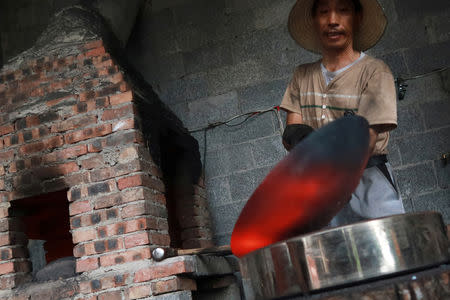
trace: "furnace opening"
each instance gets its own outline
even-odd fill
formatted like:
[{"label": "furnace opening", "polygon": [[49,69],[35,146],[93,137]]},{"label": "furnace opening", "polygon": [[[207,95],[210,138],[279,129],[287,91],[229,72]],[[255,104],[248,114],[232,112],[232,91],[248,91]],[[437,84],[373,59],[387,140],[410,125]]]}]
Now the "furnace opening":
[{"label": "furnace opening", "polygon": [[67,199],[67,190],[12,201],[10,209],[12,216],[20,220],[23,230],[28,239],[28,249],[32,265],[33,275],[50,263],[63,258],[73,257],[73,245],[69,222],[69,203]]}]

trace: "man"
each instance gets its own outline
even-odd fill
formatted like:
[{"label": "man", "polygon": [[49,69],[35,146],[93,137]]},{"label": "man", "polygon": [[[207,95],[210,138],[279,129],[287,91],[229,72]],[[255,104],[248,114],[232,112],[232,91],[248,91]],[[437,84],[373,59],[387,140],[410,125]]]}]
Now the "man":
[{"label": "man", "polygon": [[312,131],[348,113],[355,113],[366,118],[370,125],[370,141],[369,146],[371,157],[362,178],[349,203],[331,222],[332,226],[343,225],[357,221],[405,212],[393,176],[391,167],[386,159],[389,131],[397,127],[395,84],[391,71],[382,61],[369,56],[362,52],[374,46],[383,34],[386,24],[386,18],[377,0],[298,0],[291,11],[289,19],[289,31],[296,42],[305,49],[322,54],[322,59],[316,62],[297,66],[280,105],[287,113],[287,126],[283,136],[283,143],[288,151],[297,143]]}]

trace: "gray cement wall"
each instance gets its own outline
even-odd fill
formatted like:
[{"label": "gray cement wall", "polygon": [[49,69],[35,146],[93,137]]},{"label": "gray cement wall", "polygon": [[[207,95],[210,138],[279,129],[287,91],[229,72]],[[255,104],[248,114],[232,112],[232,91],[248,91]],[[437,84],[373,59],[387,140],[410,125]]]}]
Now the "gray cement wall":
[{"label": "gray cement wall", "polygon": [[[226,119],[238,114],[271,107],[278,104],[296,65],[314,60],[318,57],[301,49],[291,40],[286,28],[288,14],[295,0],[153,0],[153,10],[143,14],[130,41],[128,49],[129,57],[168,105],[183,121],[186,127],[193,129]],[[450,151],[450,100],[438,73],[431,76],[409,81],[406,97],[399,105],[399,128],[394,132],[390,145],[390,158],[395,170],[407,211],[437,210],[442,212],[448,224],[450,220],[450,166],[443,166],[438,159],[440,154]],[[214,221],[216,238],[219,244],[228,244],[235,221],[251,193],[276,162],[284,156],[277,119],[274,114],[269,113],[255,117],[238,127],[221,126],[206,132],[206,172],[209,201]],[[384,59],[390,66],[395,76],[415,75],[450,65],[450,6],[446,0],[428,1],[382,0],[390,23],[381,42],[367,53]],[[205,144],[203,131],[195,134],[201,145]]]}]

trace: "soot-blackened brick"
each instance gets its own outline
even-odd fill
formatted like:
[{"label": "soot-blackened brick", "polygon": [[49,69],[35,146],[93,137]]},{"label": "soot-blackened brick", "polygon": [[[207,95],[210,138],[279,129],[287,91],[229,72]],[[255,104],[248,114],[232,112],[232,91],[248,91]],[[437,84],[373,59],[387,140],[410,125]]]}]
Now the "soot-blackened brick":
[{"label": "soot-blackened brick", "polygon": [[102,238],[106,237],[106,231],[104,229],[100,229],[98,232],[100,238]]},{"label": "soot-blackened brick", "polygon": [[110,86],[103,89],[98,92],[98,97],[109,96],[107,95],[114,94],[120,91],[120,89],[119,85],[114,85],[116,86]]},{"label": "soot-blackened brick", "polygon": [[19,170],[23,170],[25,167],[25,161],[23,160],[17,160],[16,163],[16,169]]},{"label": "soot-blackened brick", "polygon": [[93,291],[99,290],[101,288],[101,284],[100,280],[92,280],[91,283],[91,287]]},{"label": "soot-blackened brick", "polygon": [[76,63],[72,63],[74,64],[69,65],[69,70],[71,71],[77,68],[77,64]]},{"label": "soot-blackened brick", "polygon": [[118,234],[124,234],[125,232],[125,226],[123,225],[119,225],[117,230]]},{"label": "soot-blackened brick", "polygon": [[20,130],[25,128],[27,127],[26,118],[22,118],[22,119],[17,120],[15,124],[16,130]]},{"label": "soot-blackened brick", "polygon": [[72,221],[72,226],[73,228],[77,228],[81,227],[81,218],[79,217],[75,217],[77,218],[73,218]]},{"label": "soot-blackened brick", "polygon": [[124,276],[122,275],[118,275],[114,276],[114,281],[116,285],[121,284],[124,282]]},{"label": "soot-blackened brick", "polygon": [[81,190],[78,188],[73,188],[71,192],[71,201],[73,201],[77,200],[81,198]]},{"label": "soot-blackened brick", "polygon": [[107,213],[107,219],[117,218],[115,217],[117,217],[117,213],[115,209],[111,209],[113,210],[108,210]]},{"label": "soot-blackened brick", "polygon": [[116,73],[116,68],[113,66],[112,66],[108,68],[108,74],[112,75],[112,74]]},{"label": "soot-blackened brick", "polygon": [[109,192],[110,191],[108,183],[104,183],[106,182],[102,183],[101,183],[93,185],[88,187],[88,193],[90,196],[94,196],[100,193],[101,193]]},{"label": "soot-blackened brick", "polygon": [[7,250],[2,250],[1,253],[1,260],[5,260],[9,259],[9,251]]},{"label": "soot-blackened brick", "polygon": [[15,133],[12,137],[11,135],[11,144],[13,145],[18,144],[19,140],[17,135]]},{"label": "soot-blackened brick", "polygon": [[81,113],[83,112],[87,112],[87,103],[83,102],[79,103],[77,105],[77,111]]},{"label": "soot-blackened brick", "polygon": [[45,123],[54,121],[58,119],[59,117],[59,115],[55,112],[49,111],[51,112],[49,112],[39,115],[39,119],[40,123]]},{"label": "soot-blackened brick", "polygon": [[116,264],[120,264],[120,263],[124,262],[124,258],[121,256],[117,257],[116,257],[114,261],[115,261]]},{"label": "soot-blackened brick", "polygon": [[106,100],[108,99],[104,98],[98,98],[100,99],[96,99],[96,106],[99,107],[105,107],[106,104]]},{"label": "soot-blackened brick", "polygon": [[48,129],[46,127],[43,127],[39,128],[39,133],[40,137],[44,136],[48,134]]},{"label": "soot-blackened brick", "polygon": [[97,224],[101,221],[101,217],[100,214],[96,213],[97,214],[93,214],[91,217],[91,223],[93,224]]},{"label": "soot-blackened brick", "polygon": [[111,239],[113,240],[109,240],[108,239],[107,244],[109,250],[113,250],[117,248],[118,242],[117,244],[117,239]]},{"label": "soot-blackened brick", "polygon": [[84,66],[89,66],[93,64],[93,62],[91,58],[87,59],[85,59],[83,63]]},{"label": "soot-blackened brick", "polygon": [[29,68],[24,69],[22,70],[22,74],[25,76],[27,76],[31,75],[31,69]]},{"label": "soot-blackened brick", "polygon": [[94,243],[94,247],[96,252],[98,253],[102,253],[106,250],[104,241],[98,241]]},{"label": "soot-blackened brick", "polygon": [[31,131],[27,131],[23,133],[24,139],[25,141],[29,141],[32,140],[33,136],[32,138],[32,133]]}]

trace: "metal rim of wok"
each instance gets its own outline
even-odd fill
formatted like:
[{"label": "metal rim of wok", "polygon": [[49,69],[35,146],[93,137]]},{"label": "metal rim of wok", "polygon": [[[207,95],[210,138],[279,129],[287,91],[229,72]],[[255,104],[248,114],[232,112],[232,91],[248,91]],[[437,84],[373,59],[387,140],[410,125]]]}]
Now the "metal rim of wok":
[{"label": "metal rim of wok", "polygon": [[395,274],[409,272],[442,264],[450,261],[449,244],[442,216],[436,212],[423,212],[391,216],[324,230],[300,236],[251,252],[240,259],[240,264],[245,294],[248,299],[274,299],[281,297],[314,292],[335,287],[343,286]]}]

